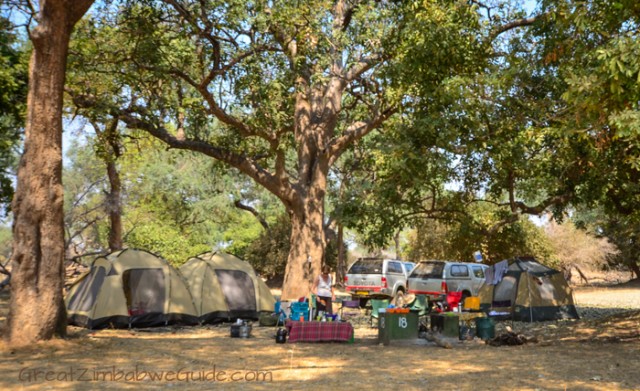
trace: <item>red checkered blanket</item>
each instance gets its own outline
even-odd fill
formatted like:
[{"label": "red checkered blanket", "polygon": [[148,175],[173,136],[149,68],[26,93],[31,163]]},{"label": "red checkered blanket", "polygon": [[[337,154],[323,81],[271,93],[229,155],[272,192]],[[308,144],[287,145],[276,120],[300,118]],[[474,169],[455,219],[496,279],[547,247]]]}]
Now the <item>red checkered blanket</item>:
[{"label": "red checkered blanket", "polygon": [[291,321],[286,321],[286,327],[289,332],[289,342],[315,342],[330,341],[347,342],[352,338],[354,330],[351,324],[347,322],[323,322],[311,321],[307,322]]}]

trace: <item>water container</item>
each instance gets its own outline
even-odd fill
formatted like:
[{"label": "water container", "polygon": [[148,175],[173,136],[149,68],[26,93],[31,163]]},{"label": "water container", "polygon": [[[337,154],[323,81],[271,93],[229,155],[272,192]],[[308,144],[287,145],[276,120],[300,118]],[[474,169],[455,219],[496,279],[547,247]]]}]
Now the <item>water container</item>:
[{"label": "water container", "polygon": [[480,309],[480,301],[479,297],[467,297],[464,301],[464,308],[467,310],[475,311],[479,311]]},{"label": "water container", "polygon": [[475,318],[476,328],[476,335],[480,338],[484,340],[491,339],[495,337],[495,325],[492,319],[483,317],[478,317],[480,318]]},{"label": "water container", "polygon": [[290,307],[291,312],[290,313],[290,319],[297,321],[302,319],[305,321],[309,321],[309,307],[308,303],[304,302],[293,302]]}]

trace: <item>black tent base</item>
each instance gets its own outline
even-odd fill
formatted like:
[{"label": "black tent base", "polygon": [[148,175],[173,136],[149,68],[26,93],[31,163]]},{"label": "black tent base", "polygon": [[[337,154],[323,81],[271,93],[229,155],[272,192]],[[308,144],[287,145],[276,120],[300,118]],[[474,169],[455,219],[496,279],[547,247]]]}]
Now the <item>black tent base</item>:
[{"label": "black tent base", "polygon": [[244,311],[237,310],[235,311],[217,311],[211,312],[204,314],[200,317],[200,322],[204,324],[217,324],[227,322],[233,322],[238,319],[247,320],[259,320],[260,313],[254,310]]},{"label": "black tent base", "polygon": [[549,306],[533,307],[515,306],[513,314],[513,320],[525,322],[546,321],[568,319],[580,319],[576,307],[573,305],[565,305],[563,306]]},{"label": "black tent base", "polygon": [[112,316],[95,319],[91,319],[87,316],[74,314],[68,318],[68,324],[91,329],[118,329],[135,328],[158,327],[170,325],[195,325],[199,323],[197,317],[181,314],[146,313],[148,314],[130,316]]},{"label": "black tent base", "polygon": [[565,305],[563,306],[543,306],[535,307],[515,306],[514,308],[504,307],[497,307],[482,306],[481,310],[487,314],[492,318],[498,320],[509,320],[525,322],[535,322],[572,319],[579,319],[579,315],[574,305]]}]

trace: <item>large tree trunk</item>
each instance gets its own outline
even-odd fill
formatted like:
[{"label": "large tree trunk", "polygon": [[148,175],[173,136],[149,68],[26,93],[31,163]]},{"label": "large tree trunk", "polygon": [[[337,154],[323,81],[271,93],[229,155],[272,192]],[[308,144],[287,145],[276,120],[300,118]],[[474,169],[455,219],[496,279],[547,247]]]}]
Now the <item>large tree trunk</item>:
[{"label": "large tree trunk", "polygon": [[344,277],[346,276],[347,266],[346,251],[344,243],[344,229],[342,224],[338,224],[338,229],[337,242],[338,250],[336,270],[336,285],[340,287],[344,287]]},{"label": "large tree trunk", "polygon": [[41,2],[39,25],[33,30],[31,37],[34,47],[30,63],[28,105],[24,150],[18,169],[18,183],[12,206],[14,215],[11,296],[6,336],[9,346],[22,346],[52,338],[55,333],[62,334],[66,331],[66,320],[63,299],[63,276],[64,242],[62,170],[62,102],[67,52],[72,28],[93,2],[88,0],[50,0]]},{"label": "large tree trunk", "polygon": [[102,132],[98,124],[94,124],[97,136],[103,144],[105,151],[108,151],[104,157],[110,188],[106,198],[106,208],[109,216],[110,228],[108,236],[109,248],[111,252],[120,251],[123,247],[122,207],[121,200],[122,185],[116,162],[121,155],[121,151],[118,134],[118,119],[114,118]]},{"label": "large tree trunk", "polygon": [[120,176],[114,161],[107,161],[107,170],[110,186],[110,190],[107,196],[107,201],[110,224],[110,228],[108,238],[110,251],[120,251],[123,247],[123,234],[122,219],[121,196],[121,183]]},{"label": "large tree trunk", "polygon": [[308,296],[315,278],[319,275],[324,261],[325,244],[324,225],[324,206],[329,166],[329,162],[326,156],[316,147],[323,142],[317,142],[328,134],[326,126],[305,126],[305,117],[300,122],[301,133],[307,133],[313,136],[307,136],[299,152],[299,170],[300,180],[297,186],[297,196],[290,205],[291,223],[290,251],[285,272],[282,294],[282,298],[286,300],[293,300]]},{"label": "large tree trunk", "polygon": [[394,236],[395,254],[395,259],[402,259],[401,247],[400,240],[400,231],[397,231]]},{"label": "large tree trunk", "polygon": [[292,213],[291,220],[292,227],[290,241],[291,245],[286,268],[282,294],[282,300],[295,300],[309,295],[314,279],[319,275],[324,259],[325,244],[323,227],[324,209],[324,197],[317,199],[308,197],[302,208]]}]

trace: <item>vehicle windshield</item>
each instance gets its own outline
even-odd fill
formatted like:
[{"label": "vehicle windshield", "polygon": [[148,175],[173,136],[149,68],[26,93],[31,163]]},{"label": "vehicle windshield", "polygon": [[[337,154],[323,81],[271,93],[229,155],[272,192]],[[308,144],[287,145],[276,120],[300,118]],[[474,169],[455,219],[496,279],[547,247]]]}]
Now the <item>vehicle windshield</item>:
[{"label": "vehicle windshield", "polygon": [[440,262],[421,262],[414,268],[410,276],[410,277],[421,278],[442,278],[444,266],[444,263]]},{"label": "vehicle windshield", "polygon": [[404,262],[405,268],[408,273],[410,273],[413,269],[415,267],[415,263],[411,262]]},{"label": "vehicle windshield", "polygon": [[382,259],[359,259],[352,265],[347,273],[350,274],[382,274]]}]

